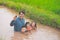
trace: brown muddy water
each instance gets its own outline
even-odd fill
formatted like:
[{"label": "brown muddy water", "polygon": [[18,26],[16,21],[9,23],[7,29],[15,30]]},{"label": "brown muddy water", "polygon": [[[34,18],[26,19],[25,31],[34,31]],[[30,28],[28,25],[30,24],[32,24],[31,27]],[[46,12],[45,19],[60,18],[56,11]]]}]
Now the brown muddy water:
[{"label": "brown muddy water", "polygon": [[[9,25],[11,21],[13,18],[14,15],[16,14],[12,14],[16,12],[13,12],[9,9],[4,7],[0,7],[0,40],[60,40],[60,30],[55,29],[47,26],[41,25],[42,24],[37,25],[38,27],[36,31],[34,30],[30,33],[23,33],[25,34],[18,32],[14,32],[14,27],[12,27]],[[31,21],[28,19],[26,19],[26,21]]]}]

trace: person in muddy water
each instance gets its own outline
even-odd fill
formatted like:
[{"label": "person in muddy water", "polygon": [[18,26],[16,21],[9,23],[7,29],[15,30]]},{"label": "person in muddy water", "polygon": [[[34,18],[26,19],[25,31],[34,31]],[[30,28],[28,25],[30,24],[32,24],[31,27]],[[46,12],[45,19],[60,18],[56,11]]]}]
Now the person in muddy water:
[{"label": "person in muddy water", "polygon": [[33,21],[30,25],[30,22],[26,22],[25,26],[23,26],[21,32],[23,33],[27,32],[31,32],[32,30],[36,30],[37,28],[36,23]]},{"label": "person in muddy water", "polygon": [[36,30],[37,28],[36,22],[33,21],[31,24],[32,30]]},{"label": "person in muddy water", "polygon": [[25,26],[22,26],[21,33],[25,33],[27,30]]},{"label": "person in muddy water", "polygon": [[20,14],[19,15],[16,19],[16,17],[11,21],[10,26],[14,26],[14,31],[21,32],[22,26],[26,25],[25,24],[25,20],[24,17],[25,13],[26,12],[22,11],[18,13]]},{"label": "person in muddy water", "polygon": [[21,31],[22,33],[31,31],[32,29],[32,28],[29,22],[26,22],[25,26],[23,26]]},{"label": "person in muddy water", "polygon": [[32,28],[29,22],[26,22],[25,26],[26,26],[27,31],[29,32],[33,29]]}]

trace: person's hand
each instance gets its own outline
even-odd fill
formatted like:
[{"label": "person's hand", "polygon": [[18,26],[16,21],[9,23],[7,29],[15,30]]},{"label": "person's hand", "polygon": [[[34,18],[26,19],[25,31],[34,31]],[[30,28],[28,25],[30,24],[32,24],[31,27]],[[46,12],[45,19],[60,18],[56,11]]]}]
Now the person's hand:
[{"label": "person's hand", "polygon": [[17,16],[15,16],[14,15],[13,20],[16,20]]}]

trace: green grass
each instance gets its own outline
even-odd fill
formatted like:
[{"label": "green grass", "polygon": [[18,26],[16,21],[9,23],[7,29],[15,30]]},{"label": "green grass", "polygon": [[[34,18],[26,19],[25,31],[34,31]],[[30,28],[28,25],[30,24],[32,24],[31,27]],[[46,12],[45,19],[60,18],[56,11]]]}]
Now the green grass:
[{"label": "green grass", "polygon": [[[13,1],[17,3],[17,2],[20,3],[21,3],[33,6],[38,8],[42,8],[43,9],[52,11],[56,13],[56,14],[59,13],[60,15],[60,0],[13,0]],[[11,1],[12,1],[12,0],[11,0]]]},{"label": "green grass", "polygon": [[[25,10],[26,14],[27,17],[29,17],[31,19],[42,24],[47,25],[55,28],[60,28],[60,15],[59,15],[60,13],[58,13],[60,9],[60,4],[59,4],[59,0],[50,0],[48,1],[48,0],[34,0],[34,1],[33,0],[25,0],[23,1],[23,0],[2,0],[0,1],[0,5],[3,5],[9,8],[14,9],[14,10],[19,12],[20,10]],[[58,10],[58,11],[57,10]],[[57,12],[56,11],[57,11]]]}]

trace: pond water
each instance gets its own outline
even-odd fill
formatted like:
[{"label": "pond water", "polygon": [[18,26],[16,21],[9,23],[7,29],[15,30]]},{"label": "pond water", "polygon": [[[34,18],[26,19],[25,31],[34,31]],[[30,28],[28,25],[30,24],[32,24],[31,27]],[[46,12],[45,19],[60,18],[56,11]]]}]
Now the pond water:
[{"label": "pond water", "polygon": [[[32,31],[32,33],[27,33],[23,34],[19,32],[14,32],[14,27],[12,27],[11,28],[10,23],[13,18],[13,12],[10,10],[4,7],[0,7],[0,36],[1,40],[60,40],[60,30],[55,29],[47,26],[42,26],[44,25],[39,24],[37,30],[35,31],[36,30]],[[27,20],[29,20],[28,18]]]}]

